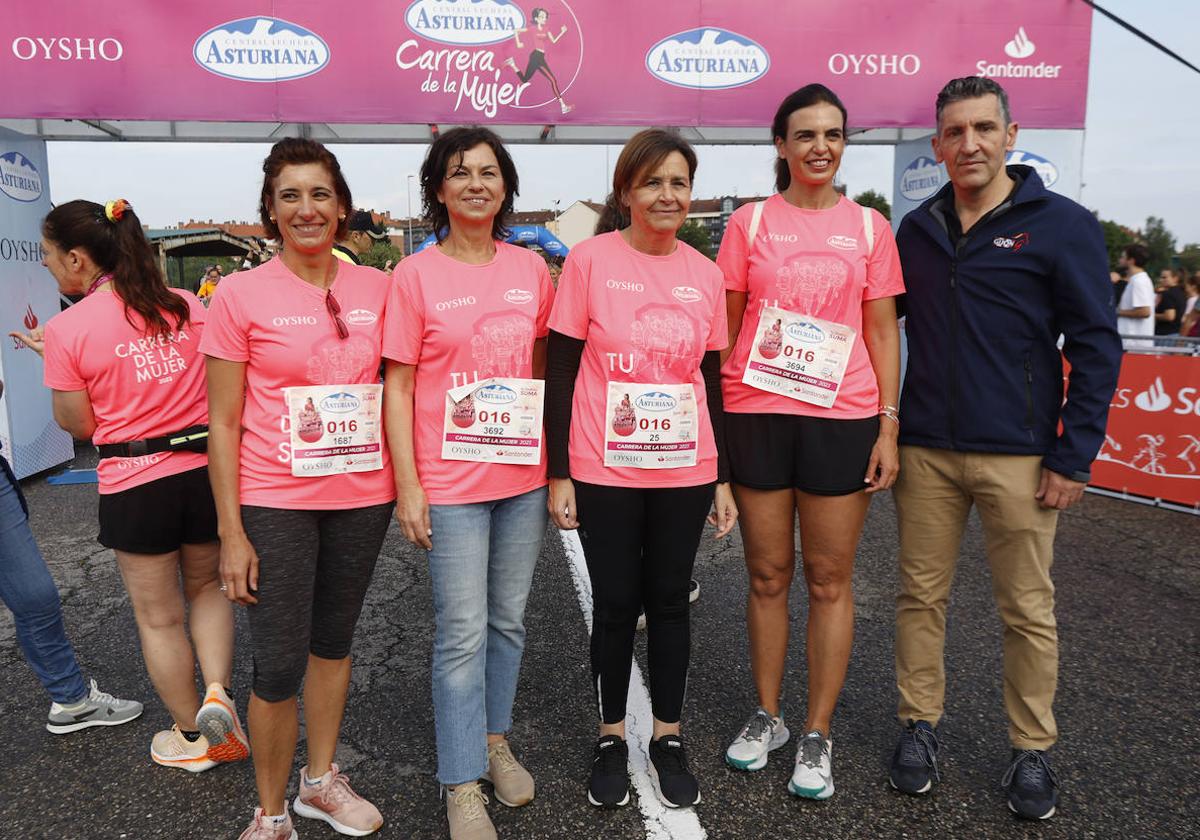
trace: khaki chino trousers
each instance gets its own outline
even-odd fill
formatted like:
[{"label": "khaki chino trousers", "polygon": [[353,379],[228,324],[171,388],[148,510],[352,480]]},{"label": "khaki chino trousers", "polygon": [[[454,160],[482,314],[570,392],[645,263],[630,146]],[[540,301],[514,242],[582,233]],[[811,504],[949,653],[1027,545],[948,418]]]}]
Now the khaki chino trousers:
[{"label": "khaki chino trousers", "polygon": [[1058,511],[1042,509],[1034,497],[1041,478],[1041,456],[983,454],[902,445],[900,449],[900,475],[894,491],[899,527],[899,568],[900,590],[897,600],[896,663],[900,720],[925,720],[936,726],[944,711],[945,675],[943,658],[947,604],[965,526],[972,504],[977,508],[982,523],[995,600],[1003,625],[1003,692],[1012,746],[1021,749],[1046,749],[1056,741],[1057,731],[1052,706],[1056,689],[1058,658],[1053,586],[1050,576]]}]

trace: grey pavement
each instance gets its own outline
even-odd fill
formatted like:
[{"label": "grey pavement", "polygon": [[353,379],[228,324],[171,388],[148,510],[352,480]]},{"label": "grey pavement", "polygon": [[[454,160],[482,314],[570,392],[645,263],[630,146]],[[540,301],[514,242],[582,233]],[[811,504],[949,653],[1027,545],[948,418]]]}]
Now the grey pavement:
[{"label": "grey pavement", "polygon": [[[825,804],[797,800],[786,794],[792,748],[776,751],[767,769],[750,775],[726,768],[721,753],[753,706],[743,621],[746,586],[739,536],[717,543],[707,537],[695,567],[702,593],[693,615],[693,656],[684,723],[693,768],[701,781],[705,801],[696,810],[709,838],[1183,838],[1200,836],[1200,551],[1200,519],[1094,495],[1061,518],[1056,565],[1061,665],[1057,710],[1062,739],[1053,756],[1064,790],[1059,817],[1039,825],[1011,817],[998,784],[1008,758],[1000,679],[1001,626],[995,610],[977,522],[967,531],[949,615],[947,716],[942,726],[942,782],[931,797],[910,799],[887,788],[886,765],[897,733],[892,663],[895,526],[891,499],[875,499],[863,537],[856,574],[857,633],[854,654],[834,726],[836,795]],[[170,721],[144,673],[132,613],[111,553],[95,543],[95,486],[52,486],[37,478],[26,483],[34,529],[62,593],[68,629],[84,668],[107,691],[146,702],[144,717],[126,726],[53,736],[43,726],[49,702],[19,653],[9,613],[0,609],[0,839],[235,838],[247,822],[255,799],[250,763],[222,766],[198,776],[156,766],[148,759],[150,737]],[[380,838],[448,837],[437,791],[429,682],[432,612],[425,560],[391,528],[356,638],[354,670],[339,759],[360,792],[373,799],[388,820]],[[489,808],[503,840],[647,837],[637,805],[602,813],[586,804],[585,782],[595,730],[584,625],[557,531],[549,530],[527,613],[528,641],[511,742],[538,782],[538,798],[524,809]],[[793,639],[785,690],[785,715],[803,718],[805,598],[799,584],[792,594]],[[233,687],[243,712],[250,682],[250,660],[240,645]],[[323,824],[299,820],[303,840],[338,836]],[[76,467],[95,462],[81,449]]]}]

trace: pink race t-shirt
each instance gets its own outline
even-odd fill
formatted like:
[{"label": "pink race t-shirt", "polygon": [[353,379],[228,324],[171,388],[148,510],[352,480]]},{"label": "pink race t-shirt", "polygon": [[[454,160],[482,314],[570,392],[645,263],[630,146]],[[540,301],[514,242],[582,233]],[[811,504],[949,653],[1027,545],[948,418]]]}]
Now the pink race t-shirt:
[{"label": "pink race t-shirt", "polygon": [[441,456],[446,393],[449,389],[491,377],[533,378],[532,355],[534,340],[544,338],[555,291],[544,259],[529,250],[497,241],[495,257],[488,263],[474,266],[451,258],[434,245],[402,261],[394,270],[383,340],[383,356],[415,367],[413,442],[417,473],[430,504],[467,504],[517,496],[546,484],[545,448],[538,466],[443,460]]},{"label": "pink race t-shirt", "polygon": [[[57,391],[87,391],[97,426],[92,438],[95,445],[129,442],[167,435],[208,421],[203,359],[199,347],[207,313],[195,296],[185,290],[172,290],[188,303],[191,322],[162,336],[147,335],[141,316],[130,310],[131,326],[120,298],[109,290],[95,292],[49,320],[45,329],[44,384]],[[102,458],[96,467],[100,494],[117,493],[169,476],[206,466],[208,457],[202,452],[174,451],[128,458]],[[173,316],[164,312],[169,325],[175,326]]]},{"label": "pink race t-shirt", "polygon": [[[681,241],[670,256],[653,256],[637,251],[616,231],[591,238],[572,248],[564,264],[549,329],[586,342],[575,384],[568,453],[571,477],[589,483],[638,488],[694,486],[714,482],[717,476],[717,457],[700,364],[705,351],[723,349],[727,343],[727,320],[721,272],[712,261]],[[697,465],[658,470],[604,466],[607,393],[609,381],[693,386],[699,427]]]},{"label": "pink race t-shirt", "polygon": [[[899,257],[889,222],[872,209],[874,247],[868,252],[862,207],[844,197],[833,207],[819,211],[796,208],[777,193],[766,200],[753,246],[748,249],[747,240],[754,204],[743,205],[730,217],[716,261],[723,272],[726,290],[747,292],[747,302],[741,327],[732,352],[721,369],[725,411],[735,413],[766,413],[858,419],[877,415],[879,407],[878,385],[862,335],[862,302],[904,293]],[[833,407],[826,408],[755,388],[742,382],[763,308],[772,306],[849,326],[857,332],[844,376]]]},{"label": "pink race t-shirt", "polygon": [[394,484],[386,445],[383,450],[383,469],[315,477],[292,476],[290,431],[283,388],[316,385],[379,383],[380,350],[389,279],[377,269],[336,261],[337,273],[330,289],[351,335],[343,341],[338,337],[336,325],[326,306],[325,291],[300,279],[277,257],[257,268],[233,274],[222,281],[215,293],[200,351],[213,358],[245,363],[245,395],[240,453],[240,503],[282,509],[351,509],[386,503],[394,499]]}]

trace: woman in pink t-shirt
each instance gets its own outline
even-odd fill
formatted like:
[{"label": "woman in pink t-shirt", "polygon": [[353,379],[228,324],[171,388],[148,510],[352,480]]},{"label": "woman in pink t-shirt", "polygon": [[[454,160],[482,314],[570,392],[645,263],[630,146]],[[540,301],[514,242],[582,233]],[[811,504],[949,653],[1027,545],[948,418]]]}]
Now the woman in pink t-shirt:
[{"label": "woman in pink t-shirt", "polygon": [[524,610],[547,522],[545,460],[540,444],[546,325],[554,293],[544,258],[502,240],[518,187],[516,167],[496,134],[484,128],[460,128],[443,133],[430,147],[420,172],[425,214],[439,241],[405,260],[395,269],[385,329],[387,431],[395,470],[397,518],[407,539],[428,551],[436,626],[432,670],[438,780],[445,788],[451,838],[494,836],[479,779],[490,779],[499,802],[514,808],[533,799],[535,782],[513,755],[507,740],[524,646]]},{"label": "woman in pink t-shirt", "polygon": [[354,792],[334,760],[351,671],[350,653],[354,630],[391,516],[394,492],[382,427],[379,367],[388,278],[377,270],[340,261],[332,253],[333,242],[343,237],[353,200],[336,158],[321,143],[291,137],[275,144],[264,163],[260,210],[266,235],[283,243],[280,255],[258,268],[233,274],[217,287],[201,349],[206,355],[211,429],[210,451],[212,482],[221,533],[221,576],[229,598],[247,606],[255,666],[249,720],[260,806],[240,840],[286,840],[295,836],[285,800],[297,735],[297,693],[304,682],[308,761],[300,773],[295,813],[327,822],[341,833],[361,835],[376,831],[384,822],[377,808]]},{"label": "woman in pink t-shirt", "polygon": [[904,290],[895,243],[886,219],[838,194],[833,182],[846,144],[846,110],[834,92],[816,83],[788,95],[777,110],[772,129],[776,150],[776,196],[739,208],[729,220],[717,261],[725,275],[730,341],[722,369],[732,481],[739,508],[750,587],[747,616],[758,707],[725,753],[729,765],[756,771],[766,766],[768,753],[790,738],[779,708],[789,629],[788,595],[796,564],[794,529],[798,517],[808,595],[808,709],[788,791],[798,796],[823,800],[832,795],[830,720],[848,667],[853,631],[852,567],[871,494],[892,487],[897,473],[899,342],[894,298]]},{"label": "woman in pink t-shirt", "polygon": [[547,425],[551,514],[560,529],[578,529],[594,595],[591,663],[601,723],[589,780],[589,802],[603,808],[629,802],[625,716],[635,629],[643,607],[647,621],[653,729],[650,757],[660,798],[670,808],[699,803],[700,787],[689,769],[679,728],[690,653],[689,582],[706,515],[715,501],[718,538],[730,533],[737,516],[725,471],[718,353],[727,342],[722,276],[710,260],[675,237],[688,212],[697,159],[689,144],[671,131],[649,130],[636,134],[623,149],[614,170],[613,190],[596,236],[577,245],[567,257],[552,314],[547,379]]},{"label": "woman in pink t-shirt", "polygon": [[[149,753],[158,764],[198,772],[248,756],[247,743],[228,692],[232,680],[233,620],[231,607],[219,590],[217,524],[204,453],[207,425],[203,362],[198,350],[206,312],[192,293],[167,288],[154,253],[132,208],[123,199],[103,205],[77,199],[55,207],[42,222],[44,262],[65,294],[85,294],[82,300],[49,320],[44,335],[45,384],[53,390],[55,420],[76,438],[93,440],[98,449],[100,543],[113,550],[135,612],[146,668],[175,725],[154,735]],[[194,673],[197,660],[208,690],[202,704],[195,690]]]}]

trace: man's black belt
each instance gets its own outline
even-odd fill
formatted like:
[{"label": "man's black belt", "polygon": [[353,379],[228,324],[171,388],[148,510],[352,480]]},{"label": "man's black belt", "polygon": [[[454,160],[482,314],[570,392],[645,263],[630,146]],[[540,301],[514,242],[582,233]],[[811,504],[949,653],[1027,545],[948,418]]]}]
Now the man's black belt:
[{"label": "man's black belt", "polygon": [[207,452],[208,425],[197,425],[168,435],[121,443],[97,445],[100,458],[119,457],[137,457],[164,452],[184,450],[184,451]]}]

